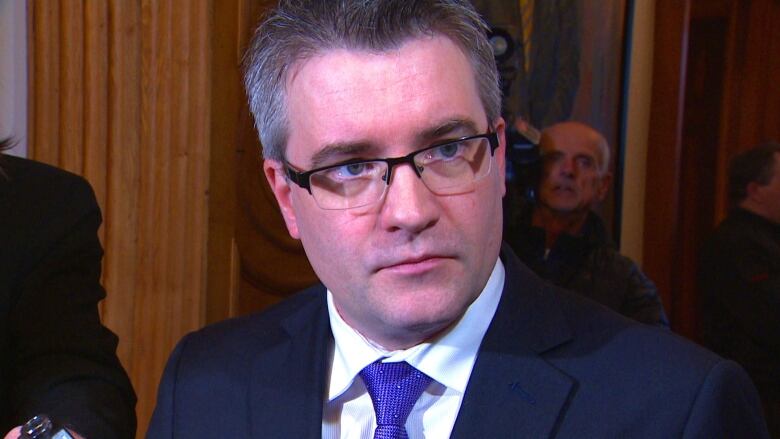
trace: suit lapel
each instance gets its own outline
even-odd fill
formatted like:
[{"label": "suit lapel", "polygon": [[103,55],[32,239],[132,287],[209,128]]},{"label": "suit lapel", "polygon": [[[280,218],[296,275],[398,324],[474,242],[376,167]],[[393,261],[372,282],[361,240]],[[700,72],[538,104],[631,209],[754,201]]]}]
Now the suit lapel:
[{"label": "suit lapel", "polygon": [[456,438],[495,437],[550,437],[554,433],[566,402],[574,386],[572,380],[539,358],[531,355],[508,355],[492,352],[483,352],[479,360],[471,379],[451,437]]},{"label": "suit lapel", "polygon": [[252,376],[250,402],[251,422],[250,429],[252,438],[282,437],[297,438],[321,438],[322,413],[325,389],[326,360],[332,345],[332,337],[324,299],[325,293],[322,288],[318,299],[307,304],[283,322],[283,332],[279,342],[256,356]]},{"label": "suit lapel", "polygon": [[548,437],[554,434],[565,411],[566,403],[576,386],[576,381],[560,371],[543,358],[542,354],[569,341],[572,337],[564,317],[546,286],[526,268],[520,265],[511,250],[504,248],[502,253],[507,275],[500,305],[482,343],[451,438],[492,437]]}]

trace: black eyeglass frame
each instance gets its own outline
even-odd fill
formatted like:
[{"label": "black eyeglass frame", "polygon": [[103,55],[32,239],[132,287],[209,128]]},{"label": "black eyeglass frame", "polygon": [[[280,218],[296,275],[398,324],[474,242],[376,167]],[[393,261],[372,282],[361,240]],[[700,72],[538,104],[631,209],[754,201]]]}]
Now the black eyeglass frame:
[{"label": "black eyeglass frame", "polygon": [[423,152],[451,144],[481,138],[487,139],[490,145],[490,153],[492,158],[499,145],[498,134],[494,130],[486,133],[458,138],[437,143],[415,151],[401,157],[368,159],[353,159],[338,163],[302,172],[295,170],[290,164],[285,161],[284,165],[286,174],[288,179],[300,187],[306,189],[312,196],[310,177],[315,173],[325,170],[353,164],[372,162],[385,162],[387,165],[387,170],[383,178],[388,186],[391,182],[393,167],[403,164],[409,164],[413,169],[418,178],[422,179],[421,171],[414,162],[414,157]]}]

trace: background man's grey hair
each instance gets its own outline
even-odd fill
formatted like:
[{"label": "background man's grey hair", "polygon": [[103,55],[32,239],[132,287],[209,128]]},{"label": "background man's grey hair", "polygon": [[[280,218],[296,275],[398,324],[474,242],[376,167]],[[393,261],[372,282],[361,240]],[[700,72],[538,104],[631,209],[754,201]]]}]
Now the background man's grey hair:
[{"label": "background man's grey hair", "polygon": [[599,173],[603,176],[609,171],[609,167],[611,156],[609,145],[606,139],[603,135],[599,135],[599,139],[597,141],[597,145],[600,153],[599,162]]},{"label": "background man's grey hair", "polygon": [[299,63],[326,51],[334,49],[359,50],[380,53],[398,48],[411,39],[426,36],[445,35],[458,45],[470,61],[473,68],[481,100],[490,122],[500,117],[501,96],[499,80],[492,49],[486,37],[487,25],[467,0],[281,0],[278,7],[270,13],[258,28],[250,44],[244,59],[244,80],[250,107],[262,143],[264,158],[283,161],[288,134],[287,106],[285,96],[286,82],[291,71]]},{"label": "background man's grey hair", "polygon": [[780,154],[780,144],[776,142],[767,142],[739,154],[732,158],[729,168],[728,196],[731,206],[735,207],[747,197],[747,187],[749,183],[754,182],[760,185],[765,185],[769,183],[773,175],[773,171],[775,154]]},{"label": "background man's grey hair", "polygon": [[600,175],[603,176],[608,172],[611,158],[611,153],[609,145],[605,137],[597,130],[589,125],[582,122],[572,120],[568,120],[551,125],[542,130],[541,141],[540,146],[542,153],[554,143],[549,132],[562,126],[575,126],[581,131],[586,131],[590,141],[596,146],[598,152],[597,157],[597,168]]}]

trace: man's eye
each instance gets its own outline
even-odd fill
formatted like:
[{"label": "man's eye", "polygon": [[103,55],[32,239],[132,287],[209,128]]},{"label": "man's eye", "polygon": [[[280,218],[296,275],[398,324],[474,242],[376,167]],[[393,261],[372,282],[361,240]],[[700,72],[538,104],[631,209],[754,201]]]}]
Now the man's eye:
[{"label": "man's eye", "polygon": [[587,157],[578,157],[577,162],[581,168],[592,168],[594,164],[594,162],[591,158]]},{"label": "man's eye", "polygon": [[465,148],[465,144],[461,142],[455,142],[439,146],[430,150],[430,154],[429,158],[434,160],[439,159],[450,159],[462,155]]},{"label": "man's eye", "polygon": [[350,164],[342,166],[343,170],[346,175],[355,176],[359,175],[365,171],[366,167],[366,163],[353,163],[355,164]]},{"label": "man's eye", "polygon": [[332,180],[341,181],[349,180],[357,178],[362,178],[369,177],[379,171],[380,166],[375,162],[360,162],[358,163],[350,163],[328,169],[325,175]]}]

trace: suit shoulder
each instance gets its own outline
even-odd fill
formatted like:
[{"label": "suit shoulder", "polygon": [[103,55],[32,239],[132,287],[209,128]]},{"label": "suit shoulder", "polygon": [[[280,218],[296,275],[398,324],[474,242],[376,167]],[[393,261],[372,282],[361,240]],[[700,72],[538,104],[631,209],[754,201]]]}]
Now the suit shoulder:
[{"label": "suit shoulder", "polygon": [[90,185],[83,177],[60,168],[41,162],[7,155],[3,155],[0,159],[0,167],[5,175],[3,178],[6,184],[16,187],[20,187],[29,190],[45,190],[58,192],[70,188],[74,190],[92,192]]},{"label": "suit shoulder", "polygon": [[708,370],[723,359],[710,351],[683,337],[676,334],[668,329],[638,322],[621,315],[606,307],[572,292],[551,286],[549,292],[556,300],[573,335],[573,343],[598,347],[598,352],[619,364],[627,364],[625,359],[638,361],[637,367],[645,365],[651,366],[656,360],[663,359],[662,363],[681,370]]},{"label": "suit shoulder", "polygon": [[44,163],[10,156],[1,156],[0,167],[4,173],[0,175],[0,202],[13,207],[13,215],[9,216],[8,221],[18,219],[22,224],[54,222],[67,223],[69,218],[77,220],[87,213],[96,214],[100,221],[100,213],[93,189],[87,180],[80,176]]},{"label": "suit shoulder", "polygon": [[239,355],[251,346],[251,352],[271,346],[290,337],[291,325],[294,330],[295,324],[305,322],[325,311],[324,288],[318,285],[302,291],[265,310],[244,316],[232,318],[211,324],[191,333],[186,336],[186,353],[218,358]]},{"label": "suit shoulder", "polygon": [[84,178],[46,164],[10,156],[1,155],[0,160],[0,209],[4,212],[0,217],[0,241],[5,244],[0,250],[0,260],[4,261],[6,272],[24,273],[37,264],[58,245],[73,248],[84,246],[100,251],[96,233],[102,218],[92,187]]},{"label": "suit shoulder", "polygon": [[[669,419],[681,425],[685,423],[686,410],[691,410],[695,404],[712,404],[737,397],[749,400],[744,406],[755,406],[755,390],[746,373],[742,367],[667,329],[636,322],[599,305],[565,292],[559,292],[563,311],[571,331],[570,340],[544,353],[545,357],[576,380],[581,388],[583,401],[592,402],[590,398],[599,395],[607,388],[616,395],[632,395],[631,405],[662,407]],[[615,395],[616,401],[623,398]]]}]

